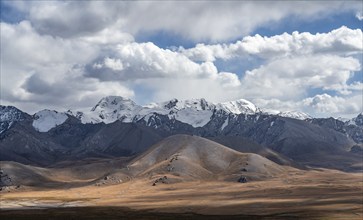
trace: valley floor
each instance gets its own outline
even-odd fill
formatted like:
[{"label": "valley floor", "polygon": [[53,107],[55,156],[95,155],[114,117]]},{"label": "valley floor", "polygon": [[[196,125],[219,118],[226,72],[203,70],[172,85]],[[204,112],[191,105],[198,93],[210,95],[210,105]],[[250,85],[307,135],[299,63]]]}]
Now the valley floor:
[{"label": "valley floor", "polygon": [[159,183],[152,187],[153,179],[134,179],[123,184],[97,186],[91,185],[82,187],[55,189],[26,188],[1,193],[0,210],[0,219],[118,219],[122,218],[140,219],[261,219],[363,219],[363,173],[347,173],[331,170],[316,170],[314,171],[290,171],[270,180],[241,183],[214,181],[197,181],[168,184]]}]

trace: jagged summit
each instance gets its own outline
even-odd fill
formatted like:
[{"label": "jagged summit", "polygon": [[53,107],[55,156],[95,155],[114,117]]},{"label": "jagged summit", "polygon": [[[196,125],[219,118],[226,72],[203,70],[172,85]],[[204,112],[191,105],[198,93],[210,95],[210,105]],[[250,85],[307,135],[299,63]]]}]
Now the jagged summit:
[{"label": "jagged summit", "polygon": [[[167,116],[167,118],[191,125],[193,127],[202,127],[206,125],[215,117],[223,117],[225,122],[228,114],[237,115],[241,114],[250,115],[259,114],[263,112],[258,107],[248,100],[242,99],[219,103],[208,102],[205,98],[181,100],[176,98],[163,102],[153,103],[143,106],[139,105],[129,98],[118,96],[106,96],[99,101],[90,111],[85,111],[81,112],[77,111],[68,111],[67,114],[71,115],[81,120],[82,123],[100,123],[102,122],[107,124],[112,123],[118,120],[124,122],[129,123],[144,120],[146,125],[151,126],[156,121],[160,121],[159,116],[157,115]],[[56,117],[48,115],[47,117],[43,115],[41,119],[46,118],[50,118],[51,122],[44,129],[39,127],[36,122],[34,125],[36,129],[45,131],[50,129],[52,124],[55,126],[65,121],[65,117],[54,119]],[[278,112],[278,115],[284,117],[289,117],[303,120],[311,117],[306,114],[299,112]],[[218,111],[218,116],[214,114]]]},{"label": "jagged summit", "polygon": [[80,119],[84,123],[98,123],[102,122],[107,123],[111,123],[117,120],[120,120],[124,122],[132,122],[135,115],[143,108],[138,105],[133,101],[131,99],[119,96],[108,96],[103,98],[88,112],[81,112],[83,113],[78,112],[76,117]]},{"label": "jagged summit", "polygon": [[356,126],[357,125],[362,126],[363,124],[363,113],[360,113],[355,119]]},{"label": "jagged summit", "polygon": [[135,102],[128,98],[127,98],[120,96],[107,96],[103,98],[91,109],[91,111],[95,111],[99,108],[103,109],[106,108],[115,108],[113,109],[119,108],[131,106],[135,106],[136,104]]},{"label": "jagged summit", "polygon": [[17,108],[13,106],[1,106],[0,104],[0,122],[11,121],[20,121],[25,119],[25,115],[27,114],[23,112]]},{"label": "jagged summit", "polygon": [[347,121],[348,124],[350,124],[358,126],[363,126],[363,112],[360,113],[355,117],[350,120]]},{"label": "jagged summit", "polygon": [[22,121],[30,117],[29,115],[23,112],[17,108],[13,106],[4,106],[0,105],[0,134],[1,134],[6,130],[10,128],[13,124],[13,123],[18,121]]},{"label": "jagged summit", "polygon": [[168,101],[159,103],[156,103],[156,107],[157,106],[161,108],[169,110],[176,109],[174,110],[179,110],[187,108],[193,108],[199,110],[212,110],[215,106],[214,104],[207,101],[203,98],[198,99],[180,100],[179,100],[175,98]]},{"label": "jagged summit", "polygon": [[252,103],[244,99],[216,104],[208,101],[203,98],[197,99],[180,100],[175,98],[168,101],[157,103],[152,103],[145,106],[140,106],[130,99],[117,96],[107,96],[109,97],[102,98],[92,110],[78,115],[77,117],[81,119],[83,123],[97,123],[102,122],[107,123],[111,123],[117,120],[120,120],[124,122],[133,122],[142,119],[148,121],[152,115],[158,114],[168,116],[169,119],[174,119],[191,125],[194,127],[202,127],[208,123],[216,110],[220,110],[226,114],[255,114],[261,111]]}]

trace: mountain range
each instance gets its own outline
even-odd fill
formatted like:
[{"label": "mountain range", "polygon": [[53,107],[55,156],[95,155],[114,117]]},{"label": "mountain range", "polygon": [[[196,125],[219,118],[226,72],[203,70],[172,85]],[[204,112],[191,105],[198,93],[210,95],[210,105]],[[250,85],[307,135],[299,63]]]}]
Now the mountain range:
[{"label": "mountain range", "polygon": [[301,168],[308,167],[321,167],[352,171],[362,170],[363,122],[363,114],[345,122],[334,118],[314,118],[302,112],[280,112],[272,114],[260,109],[250,102],[244,99],[221,103],[212,103],[202,99],[183,100],[173,99],[169,101],[142,106],[129,99],[116,96],[109,96],[101,99],[92,109],[83,112],[71,110],[64,112],[59,112],[52,110],[43,110],[30,115],[12,106],[0,106],[0,161],[13,161],[25,164],[46,166],[93,157],[99,158],[136,157],[170,136],[178,134],[183,134],[203,137],[240,152],[258,154],[280,165],[287,165]]}]

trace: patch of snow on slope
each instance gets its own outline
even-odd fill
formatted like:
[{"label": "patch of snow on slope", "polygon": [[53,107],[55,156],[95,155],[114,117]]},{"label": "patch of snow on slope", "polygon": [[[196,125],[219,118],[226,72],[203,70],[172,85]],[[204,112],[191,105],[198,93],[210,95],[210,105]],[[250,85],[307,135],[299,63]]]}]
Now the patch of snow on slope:
[{"label": "patch of snow on slope", "polygon": [[56,111],[47,110],[43,110],[38,112],[34,115],[35,118],[32,125],[37,131],[42,132],[46,132],[55,127],[58,125],[63,124],[68,118],[68,116],[64,113],[60,113]]},{"label": "patch of snow on slope", "polygon": [[226,118],[221,128],[222,132],[227,125],[228,127],[229,122],[229,118]]},{"label": "patch of snow on slope", "polygon": [[169,118],[173,118],[179,121],[189,124],[194,127],[202,127],[210,121],[215,105],[206,101],[207,100],[203,99],[193,99],[181,101],[176,99],[170,101],[164,105],[164,108],[170,109]]},{"label": "patch of snow on slope", "polygon": [[[184,123],[189,124],[194,127],[202,127],[207,124],[210,120],[213,113],[214,108],[215,110],[215,105],[206,101],[207,100],[203,99],[197,99],[183,100],[173,99],[169,101],[159,103],[155,103],[147,106],[154,107],[147,110],[143,110],[138,114],[143,115],[149,110],[149,113],[154,112],[159,114],[166,115],[171,119],[175,119]],[[145,116],[145,121],[147,118]]]},{"label": "patch of snow on slope", "polygon": [[211,117],[214,114],[210,111],[203,110],[189,109],[188,108],[180,110],[174,114],[173,114],[168,117],[174,117],[175,119],[185,123],[189,124],[194,127],[202,127],[208,123],[210,121]]}]

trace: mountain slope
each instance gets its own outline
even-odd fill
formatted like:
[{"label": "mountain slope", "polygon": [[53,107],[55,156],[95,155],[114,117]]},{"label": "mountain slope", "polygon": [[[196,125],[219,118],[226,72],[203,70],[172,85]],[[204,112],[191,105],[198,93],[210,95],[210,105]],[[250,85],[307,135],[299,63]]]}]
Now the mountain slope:
[{"label": "mountain slope", "polygon": [[[213,138],[223,144],[242,152],[256,153],[273,160],[279,164],[298,166],[302,164],[306,165],[346,170],[354,170],[361,169],[359,163],[363,139],[363,128],[360,115],[348,122],[343,122],[333,118],[323,119],[311,119],[299,120],[265,113],[246,100],[215,104],[199,99],[181,101],[176,99],[146,106],[139,106],[131,100],[120,97],[111,96],[103,99],[92,109],[90,114],[79,112],[60,113],[47,110],[31,116],[13,107],[2,106],[0,110],[1,127],[0,140],[0,160],[11,160],[29,164],[37,164],[46,165],[65,160],[76,160],[88,157],[104,157],[129,156],[141,153],[163,138],[175,134],[186,134],[204,137]],[[247,148],[242,143],[248,140],[254,148]],[[42,130],[37,129],[37,123],[42,125]]]},{"label": "mountain slope", "polygon": [[96,132],[91,135],[89,135],[81,142],[80,146],[72,151],[72,155],[75,155],[82,158],[92,156],[110,156],[114,157],[121,156],[130,156],[144,151],[153,144],[161,140],[163,136],[162,133],[156,131],[146,126],[136,124],[128,123],[123,123],[120,121],[116,121],[116,122],[103,126]]},{"label": "mountain slope", "polygon": [[147,182],[161,176],[167,176],[162,179],[169,182],[215,180],[219,180],[237,182],[243,177],[244,181],[248,181],[261,180],[271,178],[295,169],[279,165],[265,158],[255,154],[247,153],[241,153],[212,141],[200,137],[187,135],[174,135],[162,140],[145,152],[132,160],[125,158],[103,159],[94,159],[80,160],[76,162],[63,162],[53,165],[55,166],[41,167],[21,164],[16,162],[4,161],[0,162],[0,188],[4,186],[28,186],[65,188],[89,185],[108,184],[117,184],[134,179],[140,179]]},{"label": "mountain slope", "polygon": [[55,161],[64,154],[66,150],[64,147],[56,143],[45,133],[41,133],[35,130],[32,125],[30,121],[20,121],[13,123],[12,127],[4,132],[0,140],[0,151],[1,149],[0,158],[1,161],[15,161],[20,162],[26,164],[35,164],[46,165]]},{"label": "mountain slope", "polygon": [[279,153],[273,150],[263,146],[253,141],[248,138],[239,136],[218,136],[214,137],[207,137],[208,139],[216,142],[230,148],[239,152],[246,153],[252,153],[257,154],[266,158],[280,165],[291,166],[293,167],[304,168],[303,166],[295,161],[291,160],[290,158]]},{"label": "mountain slope", "polygon": [[197,180],[210,179],[224,179],[228,180],[235,179],[236,182],[242,174],[251,180],[256,180],[270,177],[284,171],[285,168],[259,155],[247,153],[241,153],[209,140],[201,137],[186,135],[173,135],[156,144],[143,154],[132,161],[129,166],[130,172],[137,176],[142,176],[151,177],[157,175],[171,175],[176,178]]},{"label": "mountain slope", "polygon": [[[48,187],[53,187],[66,188],[87,185],[96,183],[101,179],[103,180],[105,176],[122,168],[128,163],[122,159],[99,159],[97,160],[93,160],[77,161],[76,163],[72,163],[64,164],[66,163],[59,164],[55,167],[42,167],[30,165],[26,165],[10,161],[1,161],[0,164],[0,188],[3,186],[25,186]],[[129,178],[125,175],[118,176],[122,178],[117,180],[123,181],[127,181]]]},{"label": "mountain slope", "polygon": [[33,126],[33,121],[31,117],[26,120],[12,122],[11,128],[6,130],[1,134],[0,143],[0,161],[16,161],[25,164],[29,164],[45,166],[61,161],[70,160],[76,160],[89,157],[106,157],[129,156],[143,151],[153,144],[162,139],[163,133],[146,126],[142,125],[127,123],[123,123],[119,121],[109,124],[100,123],[96,124],[83,124],[77,119],[69,115],[67,120],[62,124],[51,129],[47,132],[39,132]]},{"label": "mountain slope", "polygon": [[357,143],[363,143],[363,115],[361,112],[358,116],[352,119],[345,122],[342,121],[331,117],[329,118],[313,118],[307,121],[313,124],[315,124],[325,128],[334,130],[344,134],[350,137]]}]

